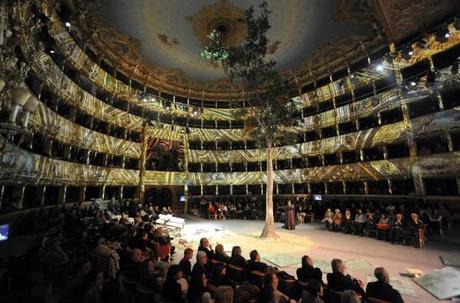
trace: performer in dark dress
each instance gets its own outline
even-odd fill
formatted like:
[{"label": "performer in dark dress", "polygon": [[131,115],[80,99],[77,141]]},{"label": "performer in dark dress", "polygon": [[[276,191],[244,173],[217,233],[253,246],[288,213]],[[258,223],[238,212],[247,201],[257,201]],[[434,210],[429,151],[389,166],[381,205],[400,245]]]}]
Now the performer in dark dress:
[{"label": "performer in dark dress", "polygon": [[291,204],[291,202],[292,201],[288,200],[286,208],[286,216],[285,225],[284,227],[288,230],[294,230],[295,228],[295,217],[296,219],[295,212],[295,206]]}]

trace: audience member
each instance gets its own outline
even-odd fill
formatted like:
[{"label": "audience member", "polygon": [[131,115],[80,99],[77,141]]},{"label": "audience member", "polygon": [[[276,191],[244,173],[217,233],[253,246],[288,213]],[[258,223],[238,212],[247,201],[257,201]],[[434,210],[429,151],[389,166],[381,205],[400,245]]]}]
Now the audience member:
[{"label": "audience member", "polygon": [[378,267],[374,269],[374,274],[378,281],[374,282],[370,282],[367,284],[366,293],[368,297],[374,298],[394,303],[402,303],[404,302],[399,292],[392,287],[389,283],[389,273],[384,267]]},{"label": "audience member", "polygon": [[332,273],[327,274],[328,287],[336,291],[352,290],[363,296],[365,293],[363,289],[364,285],[362,281],[356,279],[352,279],[350,275],[345,275],[346,268],[342,260],[338,259],[334,259],[331,261]]},{"label": "audience member", "polygon": [[285,303],[289,302],[289,297],[284,294],[277,289],[279,281],[277,276],[274,271],[268,271],[264,276],[264,285],[259,296],[259,303]]},{"label": "audience member", "polygon": [[307,285],[306,290],[302,291],[301,302],[304,303],[324,303],[324,302],[321,298],[323,295],[323,288],[322,284],[319,280],[313,279],[315,280],[310,280]]},{"label": "audience member", "polygon": [[316,280],[322,282],[322,274],[321,269],[313,267],[313,259],[306,255],[301,258],[301,263],[302,267],[297,269],[296,273],[299,281],[308,282],[312,280]]},{"label": "audience member", "polygon": [[252,250],[250,253],[250,260],[248,260],[247,265],[247,269],[250,271],[255,271],[266,272],[267,269],[270,268],[268,265],[262,262],[261,263],[261,259],[260,255],[257,250]]},{"label": "audience member", "polygon": [[179,265],[181,269],[183,276],[187,278],[188,280],[191,276],[191,272],[192,272],[191,268],[191,264],[190,260],[192,259],[193,255],[193,249],[189,248],[186,248],[184,251],[184,257],[180,260]]},{"label": "audience member", "polygon": [[162,294],[164,298],[174,302],[185,303],[187,298],[188,283],[183,281],[181,267],[177,265],[171,265],[168,270],[167,276],[162,289]]},{"label": "audience member", "polygon": [[232,249],[231,257],[229,263],[230,264],[243,268],[247,268],[247,264],[245,258],[241,255],[242,253],[241,247],[239,246],[234,246]]}]

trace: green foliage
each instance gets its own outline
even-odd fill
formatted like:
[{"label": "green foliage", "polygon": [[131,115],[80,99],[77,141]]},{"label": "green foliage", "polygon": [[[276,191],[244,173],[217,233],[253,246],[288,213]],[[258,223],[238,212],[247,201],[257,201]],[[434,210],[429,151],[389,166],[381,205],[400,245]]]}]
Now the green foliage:
[{"label": "green foliage", "polygon": [[251,6],[246,12],[245,17],[248,35],[239,47],[232,48],[226,47],[223,37],[215,30],[208,35],[209,43],[205,49],[200,54],[203,59],[211,62],[224,70],[233,81],[241,81],[248,92],[255,92],[250,97],[249,104],[256,107],[253,111],[243,110],[237,114],[246,117],[246,130],[261,146],[265,146],[269,140],[271,144],[292,142],[298,136],[288,131],[288,127],[293,125],[294,120],[292,116],[295,109],[294,105],[289,102],[289,95],[294,89],[291,83],[285,79],[274,69],[276,62],[269,58],[269,40],[266,35],[271,26],[268,19],[271,12],[265,0],[260,6],[260,15],[255,17],[255,9]]}]

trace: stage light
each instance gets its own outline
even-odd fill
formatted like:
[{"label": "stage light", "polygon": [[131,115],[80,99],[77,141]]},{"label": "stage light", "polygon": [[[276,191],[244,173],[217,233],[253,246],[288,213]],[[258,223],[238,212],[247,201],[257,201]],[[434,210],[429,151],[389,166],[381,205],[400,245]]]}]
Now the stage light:
[{"label": "stage light", "polygon": [[411,56],[415,53],[413,51],[409,51],[408,54],[410,56]]},{"label": "stage light", "polygon": [[384,70],[384,68],[383,64],[379,64],[375,67],[376,71],[381,72],[385,71]]},{"label": "stage light", "polygon": [[410,85],[414,87],[415,85],[416,87],[416,82],[412,81],[411,80]]},{"label": "stage light", "polygon": [[50,54],[54,54],[56,52],[54,50],[50,50]]},{"label": "stage light", "polygon": [[70,28],[71,24],[70,22],[65,22],[65,27]]},{"label": "stage light", "polygon": [[445,33],[444,37],[447,38],[451,37],[449,36],[451,35],[447,32],[448,33]]}]

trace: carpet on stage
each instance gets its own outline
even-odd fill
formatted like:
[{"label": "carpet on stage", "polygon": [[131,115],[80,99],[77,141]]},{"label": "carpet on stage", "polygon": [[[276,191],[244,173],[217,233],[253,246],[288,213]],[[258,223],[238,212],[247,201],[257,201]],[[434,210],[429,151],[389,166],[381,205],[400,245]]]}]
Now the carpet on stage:
[{"label": "carpet on stage", "polygon": [[447,266],[451,266],[460,267],[460,256],[440,256],[440,258],[443,264]]},{"label": "carpet on stage", "polygon": [[421,276],[421,277],[414,279],[415,282],[427,291],[437,298],[441,300],[445,300],[460,295],[460,271],[452,267],[444,267],[446,268],[435,270]]},{"label": "carpet on stage", "polygon": [[296,265],[300,265],[300,258],[295,256],[292,256],[288,254],[276,254],[272,255],[266,255],[262,258],[264,259],[275,266],[279,268]]}]

